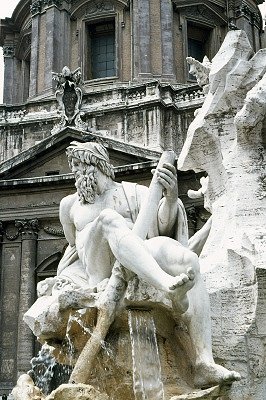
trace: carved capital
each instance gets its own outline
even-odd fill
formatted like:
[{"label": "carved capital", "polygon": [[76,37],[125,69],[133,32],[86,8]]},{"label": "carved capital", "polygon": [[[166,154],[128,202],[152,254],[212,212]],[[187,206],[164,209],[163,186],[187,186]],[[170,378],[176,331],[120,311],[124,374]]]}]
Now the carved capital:
[{"label": "carved capital", "polygon": [[9,45],[4,45],[3,48],[3,56],[6,58],[10,58],[14,57],[15,51],[15,45],[11,44]]},{"label": "carved capital", "polygon": [[31,11],[32,15],[34,15],[42,12],[45,8],[53,6],[60,7],[62,4],[62,0],[33,0],[32,3],[31,7]]},{"label": "carved capital", "polygon": [[250,7],[245,3],[243,2],[240,6],[236,7],[236,18],[244,17],[249,20],[249,22],[257,25],[258,26],[260,25],[261,21],[261,19],[260,14]]},{"label": "carved capital", "polygon": [[22,235],[22,239],[35,239],[37,236],[39,230],[39,226],[38,219],[34,219],[28,220],[24,219],[26,220],[16,220],[15,222],[15,226],[21,234]]},{"label": "carved capital", "polygon": [[31,10],[32,15],[34,15],[41,12],[42,10],[42,0],[36,0],[34,1],[33,1],[30,8]]}]

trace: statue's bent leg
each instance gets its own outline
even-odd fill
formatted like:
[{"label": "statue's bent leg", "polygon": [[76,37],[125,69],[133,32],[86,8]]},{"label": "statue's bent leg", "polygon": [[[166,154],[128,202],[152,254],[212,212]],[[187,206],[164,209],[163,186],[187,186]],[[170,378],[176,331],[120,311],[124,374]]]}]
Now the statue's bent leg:
[{"label": "statue's bent leg", "polygon": [[[136,274],[147,282],[159,289],[163,290],[169,293],[172,292],[171,288],[176,286],[179,279],[164,271],[159,265],[150,252],[144,241],[135,235],[129,228],[125,219],[115,211],[111,209],[104,209],[93,223],[91,227],[91,238],[88,246],[90,249],[90,257],[86,256],[87,260],[91,257],[95,247],[98,247],[98,257],[101,256],[100,242],[105,246],[108,245],[112,253],[115,257],[123,266]],[[88,255],[88,251],[85,248],[85,251]],[[94,244],[92,246],[92,239]],[[86,242],[84,246],[86,247]]]},{"label": "statue's bent leg", "polygon": [[182,319],[186,322],[195,352],[195,359],[194,366],[195,370],[194,379],[195,386],[203,388],[209,386],[224,383],[222,382],[228,383],[240,379],[240,375],[236,371],[231,371],[215,363],[212,352],[211,323],[209,297],[202,278],[200,274],[195,280],[195,285],[188,293],[189,307],[186,313],[182,315]]},{"label": "statue's bent leg", "polygon": [[211,325],[209,297],[202,278],[197,255],[174,240],[169,238],[161,237],[156,237],[147,241],[147,245],[151,253],[162,268],[168,273],[172,275],[180,275],[185,274],[192,277],[188,281],[181,286],[179,291],[173,301],[173,309],[180,312],[180,317],[187,325],[195,353],[194,368],[195,366],[195,385],[199,387],[204,387],[223,382],[229,382],[240,379],[240,375],[234,371],[230,371],[214,362],[212,351]]},{"label": "statue's bent leg", "polygon": [[183,246],[175,240],[167,237],[156,237],[146,241],[146,244],[154,258],[165,272],[175,277],[176,283],[170,289],[169,295],[172,301],[174,311],[178,314],[184,313],[188,309],[189,303],[187,293],[194,285],[196,277],[200,274],[198,258],[196,254]]}]

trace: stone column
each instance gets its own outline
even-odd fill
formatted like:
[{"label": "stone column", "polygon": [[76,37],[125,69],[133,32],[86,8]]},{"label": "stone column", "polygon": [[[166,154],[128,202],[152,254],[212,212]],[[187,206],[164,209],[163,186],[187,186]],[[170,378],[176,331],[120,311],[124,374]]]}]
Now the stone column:
[{"label": "stone column", "polygon": [[21,248],[21,263],[20,270],[21,268],[20,290],[19,305],[18,328],[17,357],[17,366],[18,376],[30,369],[30,361],[34,354],[34,338],[32,332],[23,321],[23,316],[33,303],[35,299],[35,272],[37,248],[37,242],[38,222],[37,218],[32,220],[28,220],[16,221],[16,225],[21,232],[22,243]]},{"label": "stone column", "polygon": [[174,79],[174,61],[173,38],[173,6],[171,0],[160,0],[161,14],[161,28],[162,50],[162,78],[170,79]]},{"label": "stone column", "polygon": [[149,0],[135,0],[132,5],[133,23],[133,47],[132,45],[133,53],[132,55],[133,59],[133,79],[143,78],[147,78],[152,77],[151,70],[151,60],[150,37],[150,7]]}]

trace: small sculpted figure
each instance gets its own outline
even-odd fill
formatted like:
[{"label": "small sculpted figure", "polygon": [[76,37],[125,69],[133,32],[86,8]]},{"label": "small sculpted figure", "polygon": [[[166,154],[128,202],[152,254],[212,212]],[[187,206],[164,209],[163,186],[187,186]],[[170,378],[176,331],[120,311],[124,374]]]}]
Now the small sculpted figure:
[{"label": "small sculpted figure", "polygon": [[186,59],[188,63],[190,66],[189,72],[190,74],[195,76],[197,80],[198,85],[204,88],[204,93],[208,93],[209,75],[211,67],[211,63],[206,55],[201,63],[193,57],[187,57]]},{"label": "small sculpted figure", "polygon": [[208,296],[200,272],[198,257],[188,246],[186,220],[184,207],[178,197],[178,189],[176,169],[173,165],[166,163],[156,171],[158,181],[164,187],[164,194],[157,209],[156,218],[151,225],[146,241],[140,238],[131,230],[148,191],[148,187],[127,182],[115,183],[113,169],[106,150],[102,145],[92,142],[84,143],[72,142],[67,151],[70,167],[75,176],[77,192],[64,198],[60,205],[60,218],[69,246],[58,268],[59,277],[73,262],[77,262],[85,268],[88,289],[94,291],[111,276],[115,259],[127,269],[158,289],[163,290],[172,301],[174,311],[182,318],[188,327],[195,354],[194,367],[194,385],[201,387],[240,379],[239,374],[214,363],[212,352],[210,313]]},{"label": "small sculpted figure", "polygon": [[52,73],[52,77],[57,83],[57,89],[64,89],[64,86],[65,88],[67,81],[70,86],[78,86],[81,82],[81,74],[80,67],[76,69],[77,70],[71,72],[69,68],[70,67],[64,66],[61,73]]}]

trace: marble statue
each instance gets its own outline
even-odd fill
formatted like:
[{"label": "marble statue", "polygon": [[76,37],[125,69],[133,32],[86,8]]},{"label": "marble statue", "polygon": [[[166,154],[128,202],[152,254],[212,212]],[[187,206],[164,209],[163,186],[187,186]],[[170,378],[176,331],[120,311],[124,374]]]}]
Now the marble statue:
[{"label": "marble statue", "polygon": [[[126,280],[134,274],[156,288],[164,291],[166,296],[171,300],[176,314],[186,322],[195,351],[194,369],[194,384],[199,387],[240,379],[238,372],[230,371],[215,363],[212,356],[209,305],[208,296],[199,269],[198,256],[188,246],[185,212],[182,202],[178,198],[178,189],[176,169],[169,163],[165,163],[154,171],[157,181],[162,185],[164,194],[155,213],[155,217],[148,231],[147,239],[143,240],[135,234],[132,228],[139,211],[147,196],[149,189],[141,185],[115,182],[113,168],[110,163],[108,153],[102,145],[94,142],[84,143],[72,142],[67,151],[70,167],[75,176],[77,192],[64,198],[60,206],[60,219],[69,245],[58,267],[58,282],[45,282],[38,286],[41,292],[44,285],[55,284],[52,290],[56,291],[65,286],[73,284],[73,276],[79,269],[85,278],[87,291],[94,294],[110,278],[116,259],[125,269]],[[68,276],[63,273],[68,269]]]}]

